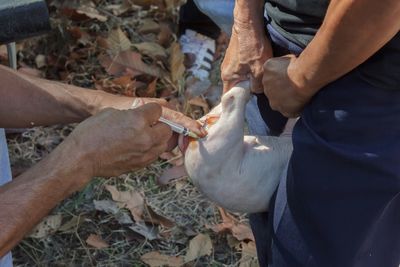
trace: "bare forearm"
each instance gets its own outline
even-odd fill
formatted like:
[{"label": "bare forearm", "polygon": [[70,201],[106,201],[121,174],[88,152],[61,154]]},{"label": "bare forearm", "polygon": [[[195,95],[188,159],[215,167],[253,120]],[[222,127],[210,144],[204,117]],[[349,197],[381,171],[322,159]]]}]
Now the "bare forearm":
[{"label": "bare forearm", "polygon": [[13,128],[39,126],[63,123],[68,123],[79,122],[94,114],[104,106],[112,106],[111,103],[120,104],[121,101],[128,101],[124,98],[111,95],[100,91],[88,90],[84,90],[75,86],[60,83],[36,78],[24,75],[0,65],[0,128]]},{"label": "bare forearm", "polygon": [[45,216],[61,201],[72,193],[81,188],[90,178],[87,170],[82,169],[83,164],[78,165],[76,160],[79,155],[68,155],[69,145],[61,144],[53,153],[25,173],[21,175],[16,179],[0,188],[0,258],[11,249]]},{"label": "bare forearm", "polygon": [[251,25],[260,29],[263,29],[263,13],[264,15],[263,9],[264,1],[262,0],[236,0],[235,2],[234,15],[234,19],[235,23],[237,23]]},{"label": "bare forearm", "polygon": [[266,34],[263,15],[263,10],[264,0],[235,0],[234,21],[232,29],[232,33],[228,47],[226,51],[224,59],[221,65],[221,78],[223,82],[223,92],[226,93],[237,83],[244,80],[250,80],[252,91],[258,93],[263,92],[262,87],[263,65],[266,60],[272,57],[272,51],[271,44]]},{"label": "bare forearm", "polygon": [[400,2],[397,0],[388,0],[383,3],[375,0],[361,0],[357,1],[347,0],[332,0],[327,12],[326,17],[320,29],[313,40],[307,47],[301,55],[288,70],[290,76],[292,76],[296,86],[302,90],[304,94],[311,95],[315,94],[319,89],[350,71],[362,63],[375,53],[395,35],[400,29]]}]

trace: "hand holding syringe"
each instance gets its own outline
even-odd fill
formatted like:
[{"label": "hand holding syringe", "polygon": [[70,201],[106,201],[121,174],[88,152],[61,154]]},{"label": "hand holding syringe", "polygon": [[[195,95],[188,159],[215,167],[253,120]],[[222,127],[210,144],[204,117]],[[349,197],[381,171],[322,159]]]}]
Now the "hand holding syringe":
[{"label": "hand holding syringe", "polygon": [[159,121],[164,123],[170,126],[172,130],[173,131],[179,134],[181,134],[185,136],[189,136],[196,139],[201,138],[187,128],[183,126],[168,120],[160,116]]},{"label": "hand holding syringe", "polygon": [[[160,117],[158,121],[166,124],[170,126],[173,132],[187,136],[197,139],[201,138],[196,134],[187,128],[181,125],[169,120],[164,118],[165,117]],[[143,101],[137,98],[136,98],[133,103],[132,102],[131,108],[135,108],[144,103],[143,102]]]}]

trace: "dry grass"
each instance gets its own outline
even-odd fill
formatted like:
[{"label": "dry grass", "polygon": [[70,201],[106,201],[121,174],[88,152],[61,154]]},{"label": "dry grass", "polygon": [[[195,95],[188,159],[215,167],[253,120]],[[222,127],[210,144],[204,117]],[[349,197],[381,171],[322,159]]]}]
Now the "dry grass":
[{"label": "dry grass", "polygon": [[[206,229],[206,225],[218,224],[221,219],[216,207],[202,196],[186,177],[167,186],[159,187],[155,181],[169,164],[159,161],[141,170],[118,177],[108,178],[94,178],[86,188],[60,203],[51,213],[62,215],[62,229],[43,238],[25,238],[13,251],[15,266],[145,266],[139,257],[147,252],[156,251],[169,255],[185,255],[190,239],[199,233],[206,233],[211,236],[213,243],[213,252],[211,256],[205,256],[190,265],[201,266],[238,266],[241,254],[232,244],[236,244],[231,235],[214,233]],[[41,70],[45,77],[55,80],[59,79],[79,86],[93,88],[95,79],[102,79],[108,76],[97,60],[97,53],[76,43],[66,32],[67,27],[78,26],[82,29],[97,33],[101,36],[117,24],[127,32],[132,41],[142,41],[149,37],[140,36],[133,30],[144,17],[160,16],[160,12],[150,11],[119,18],[111,16],[109,24],[93,21],[74,23],[61,18],[54,8],[51,9],[53,33],[47,36],[27,41],[20,45],[19,64],[35,68],[35,55],[42,54],[57,59],[56,64],[65,64],[65,74],[61,73],[58,67],[47,67]],[[150,241],[119,223],[115,216],[95,210],[93,200],[111,199],[110,194],[105,190],[104,185],[115,185],[121,189],[134,189],[144,192],[147,203],[158,213],[172,220],[176,225],[170,229],[159,226],[153,226],[159,233],[160,238]],[[56,147],[73,130],[74,125],[64,126],[42,127],[30,129],[21,134],[13,134],[8,136],[10,156],[14,168],[30,166],[39,161]],[[96,234],[102,237],[110,246],[104,249],[96,249],[87,245],[85,241],[90,234]],[[100,11],[105,4],[118,3],[122,1],[99,1],[97,6]],[[211,76],[215,83],[219,76],[218,69],[219,61]],[[67,61],[72,52],[79,55],[79,59]],[[176,16],[169,20],[176,23]],[[183,95],[183,87],[178,91]],[[244,216],[239,220],[246,221]]]},{"label": "dry grass", "polygon": [[[156,178],[160,175],[167,164],[161,162],[157,162],[144,169],[118,177],[106,179],[102,178],[95,178],[86,188],[67,199],[56,208],[52,213],[62,215],[64,225],[72,220],[71,228],[63,232],[59,231],[43,239],[25,238],[13,252],[16,266],[119,266],[141,266],[140,256],[147,252],[156,250],[169,255],[184,255],[190,238],[194,237],[198,233],[209,233],[212,237],[214,248],[213,256],[203,258],[195,265],[200,266],[216,266],[235,265],[240,257],[240,253],[229,247],[224,234],[218,235],[212,233],[204,226],[218,223],[220,219],[216,207],[201,195],[188,179],[182,179],[167,186],[160,187],[156,183]],[[135,189],[144,192],[148,204],[158,213],[172,220],[177,225],[170,229],[159,226],[160,236],[167,236],[150,242],[128,228],[119,224],[115,216],[94,210],[93,200],[110,199],[110,194],[103,189],[106,184],[116,185],[119,189]],[[8,138],[11,158],[14,164],[22,161],[35,163],[42,157],[48,153],[72,130],[72,126],[61,127],[57,127],[31,129],[19,136]],[[112,246],[108,248],[100,250],[92,248],[85,243],[86,238],[93,233],[98,234]]]}]

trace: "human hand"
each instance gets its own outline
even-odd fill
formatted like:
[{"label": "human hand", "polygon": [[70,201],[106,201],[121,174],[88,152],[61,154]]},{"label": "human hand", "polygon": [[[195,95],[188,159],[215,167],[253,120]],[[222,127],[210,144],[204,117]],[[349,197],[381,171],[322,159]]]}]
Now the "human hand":
[{"label": "human hand", "polygon": [[[136,108],[148,103],[156,103],[162,106],[162,116],[167,119],[174,122],[187,128],[193,132],[200,137],[204,137],[207,133],[201,126],[201,124],[195,120],[192,119],[179,112],[168,107],[168,103],[165,99],[155,98],[137,98],[118,96],[107,94],[106,93],[106,97],[103,97],[101,110],[105,108],[111,107],[117,109],[124,110],[129,109]],[[168,143],[168,151],[172,150],[177,146],[178,142],[178,134],[174,133],[173,134]]]},{"label": "human hand", "polygon": [[232,35],[223,61],[221,67],[221,76],[223,83],[223,92],[225,93],[237,83],[244,80],[250,80],[251,84],[251,90],[255,93],[262,93],[263,91],[262,81],[263,73],[263,65],[266,60],[272,57],[272,50],[270,42],[267,37],[262,23],[257,26],[255,25],[247,24],[242,21],[235,20],[232,30]]},{"label": "human hand", "polygon": [[207,133],[199,122],[187,116],[180,112],[173,109],[168,106],[168,102],[167,101],[163,99],[153,98],[140,98],[142,101],[142,103],[150,103],[154,102],[158,103],[163,106],[162,107],[162,116],[166,119],[176,123],[183,126],[187,128],[193,132],[200,137],[203,137],[207,135]]},{"label": "human hand", "polygon": [[82,122],[70,135],[65,142],[70,142],[75,151],[69,156],[77,157],[84,170],[88,172],[88,177],[99,176],[116,176],[128,171],[144,167],[153,161],[157,159],[159,155],[167,149],[167,144],[172,134],[170,127],[162,123],[157,122],[162,112],[161,108],[158,104],[150,103],[133,110],[118,110],[110,108],[105,109],[96,115]]},{"label": "human hand", "polygon": [[264,74],[262,82],[263,82],[264,92],[268,99],[272,109],[278,111],[287,117],[298,117],[304,107],[313,96],[306,92],[300,82],[296,78],[297,67],[295,65],[296,57],[293,55],[285,55],[287,56],[272,58],[266,61],[264,65]]},{"label": "human hand", "polygon": [[[187,128],[200,137],[205,137],[207,134],[207,132],[198,121],[192,119],[186,116],[182,113],[167,107],[168,102],[162,99],[150,98],[137,98],[133,106],[136,107],[140,106],[146,103],[150,103],[154,102],[161,103],[158,101],[163,100],[162,107],[162,116],[166,119],[176,123],[183,126]],[[178,144],[179,136],[180,135],[174,132],[172,136],[168,142],[168,146],[167,151],[172,151]]]}]

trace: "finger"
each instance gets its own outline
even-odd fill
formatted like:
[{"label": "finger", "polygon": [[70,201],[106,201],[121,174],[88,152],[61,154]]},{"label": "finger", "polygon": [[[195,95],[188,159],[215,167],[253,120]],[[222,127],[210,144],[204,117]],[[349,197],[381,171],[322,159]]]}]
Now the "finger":
[{"label": "finger", "polygon": [[281,113],[284,117],[289,118],[291,118],[295,116],[296,115],[292,115],[294,114],[288,112],[284,112],[282,111]]},{"label": "finger", "polygon": [[224,94],[230,90],[233,86],[231,82],[225,81],[227,82],[223,82],[223,94]]},{"label": "finger", "polygon": [[149,133],[152,138],[154,144],[157,145],[163,143],[167,144],[169,139],[171,138],[173,133],[170,127],[164,123],[160,122],[158,122],[150,128],[150,133]]},{"label": "finger", "polygon": [[267,77],[264,75],[262,79],[262,84],[263,92],[267,97],[267,98],[269,97],[269,93],[268,82]]},{"label": "finger", "polygon": [[178,146],[182,153],[185,154],[186,151],[188,147],[190,142],[191,142],[188,137],[183,136],[179,136],[178,142]]},{"label": "finger", "polygon": [[153,148],[152,151],[151,151],[142,157],[139,164],[139,168],[143,168],[149,165],[158,159],[162,152],[156,152],[155,148]]},{"label": "finger", "polygon": [[250,72],[246,69],[239,69],[241,70],[232,69],[232,67],[228,67],[224,69],[221,69],[221,79],[223,82],[223,93],[225,93],[231,89],[235,84],[243,80],[246,80],[247,73],[249,73]]},{"label": "finger", "polygon": [[178,139],[180,135],[178,135],[178,134],[174,132],[168,142],[168,146],[167,151],[172,151],[178,144]]},{"label": "finger", "polygon": [[168,143],[163,143],[161,144],[154,149],[156,155],[160,156],[163,153],[167,151],[168,147]]},{"label": "finger", "polygon": [[164,100],[166,99],[158,98],[140,98],[142,99],[144,103],[156,103],[162,106],[166,106],[168,105],[168,101]]},{"label": "finger", "polygon": [[147,103],[149,104],[145,104],[137,109],[138,112],[140,112],[143,118],[147,123],[147,125],[152,125],[156,123],[160,117],[162,113],[162,109],[160,105],[155,103]]},{"label": "finger", "polygon": [[200,123],[197,121],[188,117],[181,113],[167,108],[163,108],[163,117],[174,122],[187,128],[200,137],[204,137],[207,133],[202,127]]},{"label": "finger", "polygon": [[228,80],[224,80],[223,83],[223,94],[225,94],[227,92],[237,84],[241,82],[242,81],[248,80],[249,79],[245,76],[247,75],[241,75],[235,74]]},{"label": "finger", "polygon": [[302,114],[298,112],[287,112],[282,114],[284,115],[284,116],[288,118],[296,118],[300,116]]},{"label": "finger", "polygon": [[264,91],[262,79],[262,77],[258,78],[252,77],[250,78],[251,86],[251,91],[254,93],[263,93]]},{"label": "finger", "polygon": [[140,165],[144,167],[150,164],[158,159],[161,154],[167,150],[167,143],[162,143],[164,144],[161,144],[152,148],[152,150],[142,157]]}]

